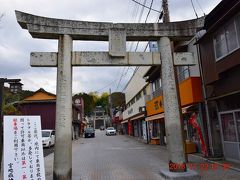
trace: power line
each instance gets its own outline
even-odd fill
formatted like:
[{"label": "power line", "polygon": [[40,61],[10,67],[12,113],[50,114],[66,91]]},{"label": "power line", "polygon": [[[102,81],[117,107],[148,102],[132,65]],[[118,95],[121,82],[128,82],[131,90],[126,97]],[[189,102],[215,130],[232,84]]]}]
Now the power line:
[{"label": "power line", "polygon": [[161,12],[155,9],[149,7],[143,4],[138,2],[139,1],[133,0],[132,1],[144,7],[145,8],[149,9],[156,12],[161,13]]},{"label": "power line", "polygon": [[191,0],[192,7],[194,11],[197,18],[198,18],[198,16],[195,8],[193,2],[193,0]]},{"label": "power line", "polygon": [[[157,20],[157,22],[158,24],[161,19],[162,19],[163,15],[163,10],[162,10]],[[145,47],[144,52],[146,52],[147,48],[148,47],[150,42],[148,40],[148,42]]]},{"label": "power line", "polygon": [[[138,21],[136,22],[140,23],[141,21],[144,9],[144,7],[142,7],[141,11],[139,15]],[[133,42],[132,42],[130,47],[130,51],[131,51],[133,46]],[[143,5],[146,5],[147,0],[144,0],[144,1]],[[136,52],[138,46],[139,42],[138,42],[136,46],[137,46],[135,49]]]},{"label": "power line", "polygon": [[110,82],[110,83],[103,87],[95,91],[97,92],[102,90],[110,86],[115,83],[117,79],[114,79],[114,80]]},{"label": "power line", "polygon": [[206,15],[200,4],[198,0],[196,0],[197,3],[204,16]]},{"label": "power line", "polygon": [[[153,3],[153,0],[151,0],[151,2],[150,7],[148,12],[144,23],[146,23],[148,18],[150,14]],[[135,51],[136,52],[139,45],[139,41],[138,41],[136,46]],[[144,4],[146,2],[145,0]]]},{"label": "power line", "polygon": [[117,91],[118,88],[122,79],[122,78],[124,74],[125,68],[124,66],[122,73],[118,82],[117,87],[115,91]]},{"label": "power line", "polygon": [[[139,17],[138,22],[139,24],[141,21],[144,10],[144,7],[142,7]],[[143,4],[145,5],[147,1],[148,0],[144,0],[144,3]]]},{"label": "power line", "polygon": [[[115,79],[103,87],[98,89],[97,91],[96,89],[97,92],[102,90],[110,86],[115,83],[116,83],[116,82],[118,78]],[[122,71],[120,70],[117,72],[120,73]]]}]

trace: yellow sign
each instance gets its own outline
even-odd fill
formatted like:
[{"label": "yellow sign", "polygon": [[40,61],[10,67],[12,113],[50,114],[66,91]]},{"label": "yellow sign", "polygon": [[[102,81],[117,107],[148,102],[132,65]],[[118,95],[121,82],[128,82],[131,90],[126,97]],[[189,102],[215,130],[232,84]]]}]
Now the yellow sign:
[{"label": "yellow sign", "polygon": [[150,116],[155,114],[162,113],[164,111],[163,106],[163,96],[159,96],[157,97],[152,100],[147,102],[146,105],[147,112],[147,116]]}]

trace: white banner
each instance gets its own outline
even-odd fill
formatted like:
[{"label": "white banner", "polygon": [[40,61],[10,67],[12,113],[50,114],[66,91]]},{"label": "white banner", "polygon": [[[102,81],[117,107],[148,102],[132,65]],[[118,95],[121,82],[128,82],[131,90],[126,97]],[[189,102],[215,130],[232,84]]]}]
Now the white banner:
[{"label": "white banner", "polygon": [[142,125],[143,137],[144,140],[147,140],[147,132],[146,125],[146,121],[142,121]]},{"label": "white banner", "polygon": [[4,116],[4,180],[45,180],[45,175],[43,153],[42,142],[41,127],[41,123],[40,116]]}]

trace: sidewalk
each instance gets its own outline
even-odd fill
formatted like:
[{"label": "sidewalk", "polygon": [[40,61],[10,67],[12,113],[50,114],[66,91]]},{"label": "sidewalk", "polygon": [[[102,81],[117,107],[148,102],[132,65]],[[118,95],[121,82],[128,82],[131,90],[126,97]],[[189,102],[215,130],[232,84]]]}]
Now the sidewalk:
[{"label": "sidewalk", "polygon": [[[207,159],[201,156],[201,154],[196,153],[194,154],[188,154],[188,165],[187,163],[188,168],[197,171],[202,177],[202,179],[214,179],[218,180],[227,179],[231,179],[235,180],[236,179],[240,179],[240,164],[238,163],[233,162],[224,160],[221,160],[215,161]],[[123,135],[130,139],[146,145],[150,147],[158,147],[160,150],[162,155],[163,151],[166,156],[167,156],[167,147],[165,146],[147,144],[140,139],[139,138],[127,135]]]}]

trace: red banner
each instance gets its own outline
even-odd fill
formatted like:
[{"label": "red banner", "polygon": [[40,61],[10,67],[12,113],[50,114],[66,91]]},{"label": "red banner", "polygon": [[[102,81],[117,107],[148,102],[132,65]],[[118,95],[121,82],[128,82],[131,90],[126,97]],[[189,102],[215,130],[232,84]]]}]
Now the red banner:
[{"label": "red banner", "polygon": [[199,136],[201,145],[202,153],[206,156],[208,156],[207,148],[204,140],[200,125],[198,124],[197,119],[197,115],[194,113],[193,113],[190,118],[189,120],[189,124],[191,124],[195,129],[196,127],[197,132]]}]

